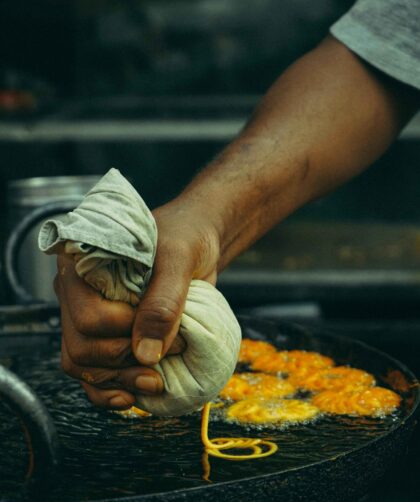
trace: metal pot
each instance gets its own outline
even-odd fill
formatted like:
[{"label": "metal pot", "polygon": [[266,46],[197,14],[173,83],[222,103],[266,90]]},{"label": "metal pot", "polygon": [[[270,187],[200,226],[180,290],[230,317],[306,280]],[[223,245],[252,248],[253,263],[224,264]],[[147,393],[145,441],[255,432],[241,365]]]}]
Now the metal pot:
[{"label": "metal pot", "polygon": [[[12,237],[14,229],[32,214],[37,212],[40,208],[53,203],[57,204],[57,212],[44,215],[52,217],[70,210],[78,205],[82,198],[99,179],[99,176],[82,176],[42,177],[9,181],[7,193],[9,227],[11,231],[9,242]],[[25,235],[20,238],[15,250],[17,255],[14,259],[19,281],[30,298],[35,300],[51,302],[55,300],[52,284],[56,269],[55,258],[42,254],[38,249],[38,234],[42,221],[37,218],[29,218],[30,225],[24,225]],[[23,301],[15,291],[16,301]]]}]

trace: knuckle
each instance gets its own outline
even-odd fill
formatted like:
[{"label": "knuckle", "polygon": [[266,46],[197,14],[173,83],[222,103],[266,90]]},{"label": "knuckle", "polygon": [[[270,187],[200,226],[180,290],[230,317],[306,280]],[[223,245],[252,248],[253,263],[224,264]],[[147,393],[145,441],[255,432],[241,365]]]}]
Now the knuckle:
[{"label": "knuckle", "polygon": [[131,339],[119,339],[99,340],[93,339],[91,340],[86,340],[82,343],[71,344],[68,347],[68,351],[71,361],[79,367],[108,365],[122,365],[128,358],[131,353]]},{"label": "knuckle", "polygon": [[172,327],[178,320],[181,310],[181,305],[176,300],[160,298],[158,299],[149,299],[146,305],[139,308],[139,319],[142,324],[153,329],[164,329]]},{"label": "knuckle", "polygon": [[73,321],[76,329],[81,333],[88,336],[94,336],[100,329],[101,323],[101,319],[95,308],[87,308],[82,311],[77,313],[74,317]]},{"label": "knuckle", "polygon": [[110,388],[115,388],[114,380],[118,377],[120,371],[116,370],[111,370],[103,368],[92,370],[86,370],[82,371],[81,375],[81,379],[87,383],[96,387],[105,389]]},{"label": "knuckle", "polygon": [[104,331],[108,332],[112,330],[118,333],[124,333],[129,335],[131,328],[133,320],[134,314],[131,310],[127,309],[119,308],[114,308],[110,309],[106,309],[103,313],[101,321],[101,325],[104,329]]},{"label": "knuckle", "polygon": [[81,366],[88,364],[89,360],[90,352],[85,344],[79,343],[73,344],[69,343],[67,348],[69,356],[71,362]]},{"label": "knuckle", "polygon": [[101,303],[100,299],[97,301],[92,301],[84,305],[82,310],[75,312],[73,321],[77,331],[89,337],[94,337],[101,336],[105,333],[109,334],[114,333],[118,336],[130,333],[134,313],[130,311],[128,314],[128,309],[123,308],[118,308],[114,305],[113,308],[109,308]]},{"label": "knuckle", "polygon": [[180,258],[190,261],[192,253],[192,248],[191,243],[188,239],[170,236],[170,237],[164,235],[166,234],[161,234],[158,239],[157,254],[156,259],[162,259],[170,261],[177,260]]},{"label": "knuckle", "polygon": [[113,340],[109,340],[107,344],[106,354],[106,358],[111,361],[115,363],[123,363],[131,352],[131,339],[115,339]]}]

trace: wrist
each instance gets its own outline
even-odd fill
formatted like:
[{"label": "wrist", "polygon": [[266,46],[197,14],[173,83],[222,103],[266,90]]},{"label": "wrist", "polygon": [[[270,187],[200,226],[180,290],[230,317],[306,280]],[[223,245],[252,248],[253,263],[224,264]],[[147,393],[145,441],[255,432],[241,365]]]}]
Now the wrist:
[{"label": "wrist", "polygon": [[170,248],[173,255],[184,256],[184,261],[191,264],[191,274],[193,278],[202,279],[215,278],[220,256],[220,239],[218,229],[209,212],[206,205],[200,201],[191,199],[180,195],[168,203],[153,211],[158,229],[158,245]]},{"label": "wrist", "polygon": [[264,233],[300,206],[305,199],[304,185],[302,181],[305,169],[305,155],[292,158],[279,146],[279,142],[269,137],[254,136],[244,133],[190,183],[177,199],[184,207],[188,206],[193,213],[216,232],[220,250],[219,270],[223,269],[230,261],[247,248]]}]

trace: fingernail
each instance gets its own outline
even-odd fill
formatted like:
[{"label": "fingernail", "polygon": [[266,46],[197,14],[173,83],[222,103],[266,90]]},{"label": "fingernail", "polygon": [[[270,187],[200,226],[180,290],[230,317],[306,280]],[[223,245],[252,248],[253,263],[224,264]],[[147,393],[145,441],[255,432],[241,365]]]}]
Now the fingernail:
[{"label": "fingernail", "polygon": [[136,354],[137,357],[143,364],[150,365],[158,363],[160,359],[163,346],[163,342],[161,340],[148,338],[143,338],[140,342],[137,347]]},{"label": "fingernail", "polygon": [[148,375],[141,375],[136,378],[135,383],[136,388],[141,391],[144,391],[152,393],[156,393],[157,389],[157,383],[156,379],[152,376]]},{"label": "fingernail", "polygon": [[127,407],[130,405],[126,401],[122,396],[116,396],[112,398],[111,398],[109,402],[109,404],[113,407],[118,408]]}]

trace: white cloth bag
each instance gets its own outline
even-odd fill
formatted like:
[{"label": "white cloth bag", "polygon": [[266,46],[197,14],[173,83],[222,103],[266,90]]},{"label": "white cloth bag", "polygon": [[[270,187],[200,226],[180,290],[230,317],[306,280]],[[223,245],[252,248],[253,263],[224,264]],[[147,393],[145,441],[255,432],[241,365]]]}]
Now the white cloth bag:
[{"label": "white cloth bag", "polygon": [[[78,207],[68,214],[46,221],[41,228],[39,236],[39,248],[48,254],[64,252],[74,255],[77,274],[108,299],[124,301],[135,306],[145,291],[151,273],[156,250],[157,230],[153,216],[136,190],[116,169],[111,169],[88,193]],[[240,347],[241,331],[238,322],[223,295],[209,283],[199,280],[192,280],[181,321],[180,332],[186,343],[186,349],[182,354],[165,356],[154,368],[162,375],[165,386],[163,394],[156,396],[137,395],[137,406],[153,414],[164,416],[177,416],[195,411],[216,397],[234,371]]]}]

